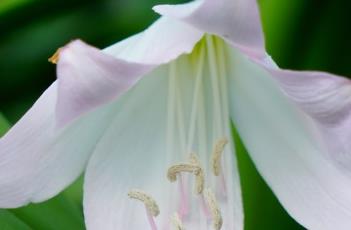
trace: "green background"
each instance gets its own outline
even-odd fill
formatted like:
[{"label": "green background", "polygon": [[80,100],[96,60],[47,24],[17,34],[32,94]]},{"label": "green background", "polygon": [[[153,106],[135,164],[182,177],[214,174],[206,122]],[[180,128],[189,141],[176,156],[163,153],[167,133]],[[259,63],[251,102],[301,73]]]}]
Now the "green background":
[{"label": "green background", "polygon": [[[182,1],[168,0],[76,0],[69,1],[55,0],[0,0],[0,135],[4,134],[9,127],[19,119],[35,100],[55,78],[55,66],[47,62],[47,58],[51,56],[57,48],[76,38],[80,38],[89,43],[101,48],[105,47],[144,29],[158,17],[151,9],[153,5],[164,3],[176,3]],[[322,70],[351,77],[351,7],[348,1],[335,0],[331,1],[313,0],[259,0],[266,39],[267,50],[281,67],[302,70]],[[0,210],[0,230],[21,229],[79,229],[84,229],[84,225],[81,202],[82,196],[82,178],[58,196],[46,202],[12,210]],[[265,229],[304,229],[289,217],[256,171],[237,135],[235,135],[238,151],[239,166],[241,173],[244,200],[245,218],[245,230]]]}]

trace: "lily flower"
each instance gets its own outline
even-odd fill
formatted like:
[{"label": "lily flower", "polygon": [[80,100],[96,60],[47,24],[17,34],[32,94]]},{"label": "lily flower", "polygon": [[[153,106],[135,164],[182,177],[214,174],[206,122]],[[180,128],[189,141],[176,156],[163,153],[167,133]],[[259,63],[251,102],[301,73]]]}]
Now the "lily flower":
[{"label": "lily flower", "polygon": [[349,229],[351,225],[351,182],[350,178],[351,160],[351,82],[345,78],[322,72],[300,72],[280,69],[266,53],[258,8],[255,0],[198,0],[187,4],[155,6],[154,10],[163,16],[145,31],[101,51],[78,40],[72,42],[61,49],[51,60],[57,63],[57,79],[24,116],[0,141],[0,207],[12,208],[46,200],[56,195],[75,180],[81,173],[85,172],[84,193],[84,211],[87,229],[153,229],[243,229],[243,212],[239,177],[230,125],[234,124],[258,170],[291,216],[308,229]]}]

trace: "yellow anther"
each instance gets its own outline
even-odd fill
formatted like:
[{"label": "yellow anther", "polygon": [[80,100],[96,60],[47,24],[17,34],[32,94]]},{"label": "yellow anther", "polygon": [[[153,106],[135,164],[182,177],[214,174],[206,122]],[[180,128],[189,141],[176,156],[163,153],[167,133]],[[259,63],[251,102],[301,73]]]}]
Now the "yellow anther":
[{"label": "yellow anther", "polygon": [[178,214],[179,213],[174,213],[176,214],[172,215],[171,222],[172,225],[174,230],[185,230],[185,227],[184,229],[183,224]]},{"label": "yellow anther", "polygon": [[61,49],[60,47],[48,60],[49,62],[53,64],[57,64],[59,60]]},{"label": "yellow anther", "polygon": [[198,157],[195,153],[191,153],[190,156],[190,163],[198,166],[201,170],[199,170],[198,174],[194,174],[196,175],[196,190],[197,194],[201,194],[204,188],[204,184],[205,180],[204,177],[204,173],[202,169],[200,161]]},{"label": "yellow anther", "polygon": [[196,177],[196,185],[195,189],[197,194],[201,194],[203,190],[204,184],[204,175],[203,170],[200,164],[196,155],[192,154],[190,158],[190,163],[183,163],[174,165],[169,168],[167,174],[168,179],[172,182],[176,181],[177,179],[177,174],[181,173],[182,172],[186,172],[193,173]]},{"label": "yellow anther", "polygon": [[207,205],[208,206],[212,216],[213,222],[213,226],[214,230],[220,230],[222,226],[223,222],[222,216],[217,202],[214,194],[210,188],[204,190],[204,195]]},{"label": "yellow anther", "polygon": [[216,143],[213,150],[212,157],[212,170],[215,176],[219,176],[221,171],[221,157],[225,147],[228,142],[228,139],[224,137],[224,138],[219,139]]},{"label": "yellow anther", "polygon": [[185,163],[179,163],[181,164],[172,165],[168,170],[167,174],[167,178],[172,182],[176,181],[177,179],[177,174],[178,174],[182,172],[186,172],[193,173],[196,175],[198,174],[201,169],[198,165]]},{"label": "yellow anther", "polygon": [[136,199],[143,202],[148,211],[155,217],[159,215],[160,211],[159,212],[159,208],[156,202],[151,196],[144,192],[140,190],[139,190],[134,189],[128,192],[128,196],[133,199]]},{"label": "yellow anther", "polygon": [[196,165],[201,166],[201,165],[198,155],[196,153],[192,152],[190,155],[189,160],[190,163]]}]

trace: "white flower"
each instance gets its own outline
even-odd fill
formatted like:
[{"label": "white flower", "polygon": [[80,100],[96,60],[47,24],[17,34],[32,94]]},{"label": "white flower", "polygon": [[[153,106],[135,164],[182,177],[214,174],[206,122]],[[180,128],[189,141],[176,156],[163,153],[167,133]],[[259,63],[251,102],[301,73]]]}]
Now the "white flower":
[{"label": "white flower", "polygon": [[[0,207],[10,208],[45,200],[57,194],[85,171],[84,198],[84,213],[88,229],[147,229],[149,224],[152,229],[243,229],[243,217],[239,178],[231,132],[231,121],[235,124],[242,139],[258,169],[291,216],[308,229],[349,229],[351,225],[350,141],[351,137],[351,83],[347,79],[321,72],[298,72],[279,69],[265,52],[258,10],[255,0],[199,0],[183,5],[154,7],[162,17],[145,31],[106,49],[102,52],[80,41],[74,41],[61,49],[58,56],[57,81],[51,85],[28,112],[0,141]],[[142,203],[129,198],[128,195],[145,203],[147,218]]]}]

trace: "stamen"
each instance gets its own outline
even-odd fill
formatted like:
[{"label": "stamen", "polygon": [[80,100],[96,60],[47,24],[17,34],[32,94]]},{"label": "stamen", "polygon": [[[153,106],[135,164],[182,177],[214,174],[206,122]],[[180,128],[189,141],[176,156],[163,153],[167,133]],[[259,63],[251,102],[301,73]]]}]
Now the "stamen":
[{"label": "stamen", "polygon": [[48,60],[49,62],[53,64],[57,64],[59,60],[59,56],[61,51],[61,48],[59,48]]},{"label": "stamen", "polygon": [[175,213],[173,216],[172,214],[171,223],[174,228],[174,230],[185,230],[185,227],[184,229],[183,224],[178,214],[179,213]]},{"label": "stamen", "polygon": [[223,222],[222,216],[217,202],[214,194],[211,189],[208,188],[204,190],[204,194],[206,202],[210,210],[213,220],[213,228],[216,230],[220,230],[222,226]]},{"label": "stamen", "polygon": [[[167,174],[168,179],[172,182],[176,181],[177,179],[177,174],[184,172],[194,173],[194,174],[196,177],[196,188],[195,186],[196,192],[197,194],[201,194],[203,190],[204,184],[204,175],[202,167],[199,164],[199,162],[193,163],[183,163],[174,165],[169,168]],[[190,160],[192,161],[196,161],[195,158],[193,159]]]},{"label": "stamen", "polygon": [[177,174],[183,172],[187,172],[191,173],[198,174],[198,171],[201,170],[199,166],[192,164],[184,163],[180,163],[182,164],[177,164],[172,166],[168,169],[167,176],[168,179],[172,182],[176,181],[177,179]]},{"label": "stamen", "polygon": [[132,189],[134,190],[132,190],[128,192],[128,196],[133,199],[135,199],[143,202],[148,211],[155,217],[159,215],[159,208],[156,202],[151,196],[140,190]]},{"label": "stamen", "polygon": [[228,142],[228,139],[224,137],[225,138],[222,138],[217,141],[213,150],[212,157],[212,170],[215,176],[219,176],[221,171],[221,157],[225,147]]},{"label": "stamen", "polygon": [[202,169],[200,161],[198,157],[195,153],[191,153],[190,156],[190,163],[198,166],[200,169],[198,173],[199,174],[195,174],[196,176],[196,190],[197,194],[201,194],[204,188],[204,173]]}]

